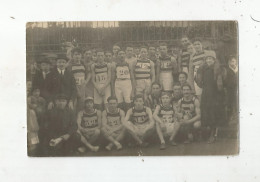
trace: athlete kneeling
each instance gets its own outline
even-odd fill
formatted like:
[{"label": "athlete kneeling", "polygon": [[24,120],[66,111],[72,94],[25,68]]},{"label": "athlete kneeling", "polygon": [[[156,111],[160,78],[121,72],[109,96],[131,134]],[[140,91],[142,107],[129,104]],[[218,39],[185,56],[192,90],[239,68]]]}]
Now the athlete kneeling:
[{"label": "athlete kneeling", "polygon": [[144,106],[144,102],[143,95],[136,95],[134,101],[134,107],[129,109],[124,120],[124,125],[126,129],[134,139],[137,143],[140,146],[144,147],[148,146],[148,143],[144,141],[153,133],[154,129],[154,125],[155,123],[153,119],[152,112],[150,108]]},{"label": "athlete kneeling", "polygon": [[169,140],[172,145],[176,145],[175,141],[174,143],[174,138],[178,131],[180,127],[180,123],[178,121],[177,123],[177,118],[175,115],[174,107],[171,103],[171,94],[168,92],[163,92],[161,98],[162,104],[158,105],[157,106],[154,112],[153,116],[156,122],[156,130],[161,143],[160,148],[162,150],[164,150],[166,148],[165,141],[165,137],[169,138]]},{"label": "athlete kneeling", "polygon": [[[77,120],[78,128],[77,132],[80,136],[80,139],[83,144],[89,149],[92,151],[96,152],[99,150],[99,146],[94,146],[93,143],[96,142],[100,135],[101,117],[101,111],[94,109],[94,102],[92,97],[87,97],[85,100],[85,109],[79,112],[78,115]],[[81,147],[77,149],[80,151],[78,152],[85,152],[85,147]]]},{"label": "athlete kneeling", "polygon": [[110,142],[106,147],[106,148],[109,152],[112,148],[114,144],[118,150],[122,149],[122,145],[119,142],[124,138],[125,130],[122,124],[125,117],[125,115],[124,111],[119,108],[118,107],[117,97],[110,97],[107,99],[108,103],[108,108],[102,112],[102,126],[103,126],[101,130],[105,138]]}]

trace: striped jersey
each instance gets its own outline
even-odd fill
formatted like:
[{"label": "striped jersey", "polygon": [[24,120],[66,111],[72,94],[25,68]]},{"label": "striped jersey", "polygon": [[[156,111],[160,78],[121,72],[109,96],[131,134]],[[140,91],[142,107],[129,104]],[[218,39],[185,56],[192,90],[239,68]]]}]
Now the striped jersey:
[{"label": "striped jersey", "polygon": [[151,77],[151,61],[148,59],[143,60],[139,59],[136,61],[135,70],[135,79],[150,79]]},{"label": "striped jersey", "polygon": [[94,65],[95,79],[97,83],[101,83],[101,84],[106,82],[108,77],[108,67],[107,63],[103,63],[101,64],[96,64]]},{"label": "striped jersey", "polygon": [[131,121],[134,123],[132,124],[139,125],[140,125],[148,123],[149,119],[148,115],[146,111],[146,107],[144,106],[142,110],[136,110],[134,106],[132,109],[132,114],[131,119],[132,117]]},{"label": "striped jersey", "polygon": [[82,64],[72,64],[71,67],[71,71],[75,79],[76,83],[76,85],[82,85],[85,79],[86,75],[85,76],[86,71],[85,66]]},{"label": "striped jersey", "polygon": [[194,97],[189,101],[185,101],[183,97],[181,100],[181,102],[180,106],[182,111],[184,115],[188,115],[192,117],[194,117],[196,115],[195,110],[195,101],[196,97]]},{"label": "striped jersey", "polygon": [[192,58],[193,63],[194,73],[196,73],[199,67],[204,64],[205,60],[205,52],[203,51],[204,52],[197,53],[196,52]]},{"label": "striped jersey", "polygon": [[159,117],[162,118],[163,123],[173,123],[174,121],[174,109],[172,105],[168,106],[169,107],[164,106],[161,104],[160,106]]},{"label": "striped jersey", "polygon": [[190,53],[186,51],[188,50],[184,49],[182,50],[181,59],[181,65],[182,69],[185,68],[187,68],[188,70],[190,58]]},{"label": "striped jersey", "polygon": [[111,127],[117,126],[122,124],[121,123],[120,109],[118,108],[116,113],[112,113],[108,111],[110,110],[106,109],[107,121],[107,125]]},{"label": "striped jersey", "polygon": [[81,126],[84,128],[93,128],[98,127],[98,120],[97,111],[95,108],[94,112],[89,114],[85,112],[83,112],[83,115],[81,121]]},{"label": "striped jersey", "polygon": [[129,64],[126,62],[122,62],[124,63],[118,62],[120,63],[116,63],[116,69],[115,67],[116,74],[116,78],[119,79],[125,80],[126,79],[130,79],[130,73]]}]

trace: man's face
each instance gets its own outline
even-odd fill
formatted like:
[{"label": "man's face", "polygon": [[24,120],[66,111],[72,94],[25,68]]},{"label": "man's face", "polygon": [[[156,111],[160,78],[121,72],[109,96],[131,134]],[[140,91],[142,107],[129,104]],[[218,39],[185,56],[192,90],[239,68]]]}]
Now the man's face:
[{"label": "man's face", "polygon": [[181,84],[182,86],[185,82],[186,83],[187,80],[186,75],[182,74],[180,74],[179,77],[179,81]]},{"label": "man's face", "polygon": [[150,92],[154,95],[158,95],[157,96],[159,95],[161,90],[160,86],[155,84],[155,85],[152,86],[152,91]]},{"label": "man's face", "polygon": [[62,69],[60,70],[64,70],[66,66],[66,62],[67,63],[65,59],[58,59],[57,62],[57,68]]},{"label": "man's face", "polygon": [[35,89],[33,92],[33,96],[38,97],[40,96],[40,90],[39,89]]},{"label": "man's face", "polygon": [[106,53],[105,54],[106,60],[107,62],[111,62],[112,58],[112,53],[108,52]]},{"label": "man's face", "polygon": [[64,109],[65,108],[67,104],[67,100],[65,99],[56,99],[55,103],[57,108],[60,109]]},{"label": "man's face", "polygon": [[186,47],[189,43],[189,41],[187,37],[185,37],[181,39],[181,43],[183,47]]},{"label": "man's face", "polygon": [[168,46],[160,46],[160,54],[162,55],[166,55],[168,50],[167,47]]},{"label": "man's face", "polygon": [[92,58],[92,54],[90,50],[88,52],[87,50],[84,54],[85,61],[86,60],[90,60]]},{"label": "man's face", "polygon": [[111,100],[108,102],[108,106],[111,111],[115,111],[117,108],[118,104],[116,100]]},{"label": "man's face", "polygon": [[140,55],[140,57],[144,59],[147,58],[148,52],[146,48],[141,48]]},{"label": "man's face", "polygon": [[130,58],[133,56],[133,48],[131,47],[127,47],[126,50],[126,55],[129,59]]},{"label": "man's face", "polygon": [[168,95],[163,95],[161,98],[163,106],[164,105],[169,105],[171,100],[170,96]]},{"label": "man's face", "polygon": [[187,52],[190,54],[193,54],[194,52],[194,50],[193,45],[189,45],[187,48]]},{"label": "man's face", "polygon": [[31,81],[27,81],[26,83],[27,87],[27,94],[31,91],[32,87],[32,82]]},{"label": "man's face", "polygon": [[229,65],[233,68],[236,68],[237,64],[237,60],[234,58],[233,58],[229,61]]},{"label": "man's face", "polygon": [[134,104],[137,109],[142,109],[144,105],[144,102],[142,98],[137,98],[136,100],[135,98]]},{"label": "man's face", "polygon": [[184,86],[182,90],[184,96],[189,96],[191,92],[190,88],[188,86]]},{"label": "man's face", "polygon": [[102,62],[104,61],[104,52],[97,52],[97,61]]},{"label": "man's face", "polygon": [[135,47],[134,50],[133,50],[135,55],[139,55],[140,53],[140,49],[137,47]]},{"label": "man's face", "polygon": [[82,54],[78,52],[74,52],[72,59],[76,62],[80,62],[82,57]]},{"label": "man's face", "polygon": [[181,95],[182,94],[181,90],[181,86],[177,85],[173,87],[173,93],[175,97],[177,97]]},{"label": "man's face", "polygon": [[215,60],[213,57],[207,57],[206,60],[207,65],[210,66],[214,64]]},{"label": "man's face", "polygon": [[201,52],[202,50],[202,46],[200,42],[199,41],[195,41],[193,45],[196,52]]},{"label": "man's face", "polygon": [[93,109],[94,105],[94,102],[91,100],[87,100],[85,103],[86,109],[90,110]]},{"label": "man's face", "polygon": [[92,53],[92,59],[95,63],[97,60],[97,54],[96,53]]},{"label": "man's face", "polygon": [[155,47],[149,47],[149,55],[155,55],[156,51]]},{"label": "man's face", "polygon": [[126,55],[124,51],[119,51],[118,56],[118,57],[122,62],[125,58],[125,54]]},{"label": "man's face", "polygon": [[116,55],[117,55],[119,50],[120,50],[120,47],[115,45],[114,47],[113,45],[113,54]]},{"label": "man's face", "polygon": [[40,64],[40,67],[43,72],[48,72],[50,69],[50,64],[44,62]]}]

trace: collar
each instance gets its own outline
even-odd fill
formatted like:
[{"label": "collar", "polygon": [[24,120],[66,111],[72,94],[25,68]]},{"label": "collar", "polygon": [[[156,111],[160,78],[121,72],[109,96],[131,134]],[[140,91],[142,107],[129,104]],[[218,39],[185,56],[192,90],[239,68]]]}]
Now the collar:
[{"label": "collar", "polygon": [[235,73],[239,72],[238,71],[238,67],[237,65],[235,69],[233,68],[229,65],[229,68]]}]

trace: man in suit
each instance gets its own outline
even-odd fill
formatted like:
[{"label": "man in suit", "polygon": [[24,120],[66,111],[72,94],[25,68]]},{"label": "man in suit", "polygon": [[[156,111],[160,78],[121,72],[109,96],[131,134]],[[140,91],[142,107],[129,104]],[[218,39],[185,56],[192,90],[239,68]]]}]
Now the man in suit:
[{"label": "man in suit", "polygon": [[54,105],[54,96],[58,94],[65,94],[68,98],[68,105],[70,109],[74,109],[74,105],[73,104],[76,98],[77,94],[76,87],[76,83],[74,78],[71,72],[66,69],[66,67],[68,59],[65,55],[59,55],[56,60],[57,64],[57,68],[53,69],[50,74],[50,79],[48,80],[47,87],[49,90],[50,94],[50,98],[48,101],[48,109],[52,109]]}]

